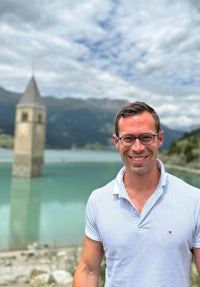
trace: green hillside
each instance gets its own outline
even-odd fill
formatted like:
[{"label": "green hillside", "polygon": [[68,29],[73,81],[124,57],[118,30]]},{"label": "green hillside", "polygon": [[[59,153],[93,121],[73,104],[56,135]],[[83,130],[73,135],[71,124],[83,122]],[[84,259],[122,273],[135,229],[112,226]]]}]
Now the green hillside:
[{"label": "green hillside", "polygon": [[183,166],[187,166],[200,169],[200,129],[196,129],[198,130],[195,130],[190,133],[185,133],[183,137],[180,140],[172,142],[172,143],[167,150],[162,153],[161,156],[164,161],[169,164]]}]

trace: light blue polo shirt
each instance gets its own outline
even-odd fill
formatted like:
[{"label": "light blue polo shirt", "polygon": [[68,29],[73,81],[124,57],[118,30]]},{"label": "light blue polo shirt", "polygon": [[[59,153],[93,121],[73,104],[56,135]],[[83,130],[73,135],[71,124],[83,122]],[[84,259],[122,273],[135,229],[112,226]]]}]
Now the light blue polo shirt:
[{"label": "light blue polo shirt", "polygon": [[93,240],[102,242],[106,258],[106,280],[105,287],[187,287],[191,286],[190,279],[190,268],[192,257],[192,247],[200,248],[200,190],[189,185],[180,179],[166,172],[162,163],[158,160],[158,165],[161,171],[161,175],[159,183],[155,191],[146,203],[141,213],[139,213],[130,200],[124,186],[123,179],[125,168],[121,169],[116,178],[105,186],[94,191],[91,195],[88,201],[86,211],[86,235]]}]

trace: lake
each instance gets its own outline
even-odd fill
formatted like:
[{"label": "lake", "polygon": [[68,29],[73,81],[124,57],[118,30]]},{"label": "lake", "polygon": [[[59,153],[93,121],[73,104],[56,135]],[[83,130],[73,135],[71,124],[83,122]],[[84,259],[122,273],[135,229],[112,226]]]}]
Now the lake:
[{"label": "lake", "polygon": [[[28,243],[37,242],[41,244],[47,244],[51,246],[69,246],[82,244],[84,234],[85,216],[85,209],[87,200],[92,190],[105,184],[115,176],[122,165],[118,152],[94,151],[55,151],[45,150],[45,156],[44,173],[43,177],[39,178],[26,179],[22,178],[12,178],[12,166],[13,154],[11,150],[0,149],[0,215],[1,221],[0,244],[0,250],[8,250],[21,249],[26,247]],[[178,171],[173,171],[173,173],[184,179],[193,185],[200,187],[200,176]]]}]

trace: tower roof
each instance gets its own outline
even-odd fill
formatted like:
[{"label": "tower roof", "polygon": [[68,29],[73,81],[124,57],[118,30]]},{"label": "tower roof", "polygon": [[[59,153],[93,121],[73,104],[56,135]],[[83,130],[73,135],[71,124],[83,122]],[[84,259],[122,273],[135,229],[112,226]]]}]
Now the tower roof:
[{"label": "tower roof", "polygon": [[45,106],[39,92],[34,76],[32,76],[25,91],[20,100],[18,104],[17,105],[18,108],[25,107],[30,107],[45,108]]}]

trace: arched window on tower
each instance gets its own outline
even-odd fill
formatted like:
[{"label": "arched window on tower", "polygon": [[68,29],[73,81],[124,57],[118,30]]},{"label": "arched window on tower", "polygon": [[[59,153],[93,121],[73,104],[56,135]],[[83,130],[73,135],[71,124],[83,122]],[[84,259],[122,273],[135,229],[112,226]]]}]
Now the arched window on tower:
[{"label": "arched window on tower", "polygon": [[38,114],[38,123],[42,123],[42,115],[40,114]]},{"label": "arched window on tower", "polygon": [[21,119],[23,123],[24,122],[27,122],[28,120],[28,113],[27,112],[23,112],[22,115]]}]

